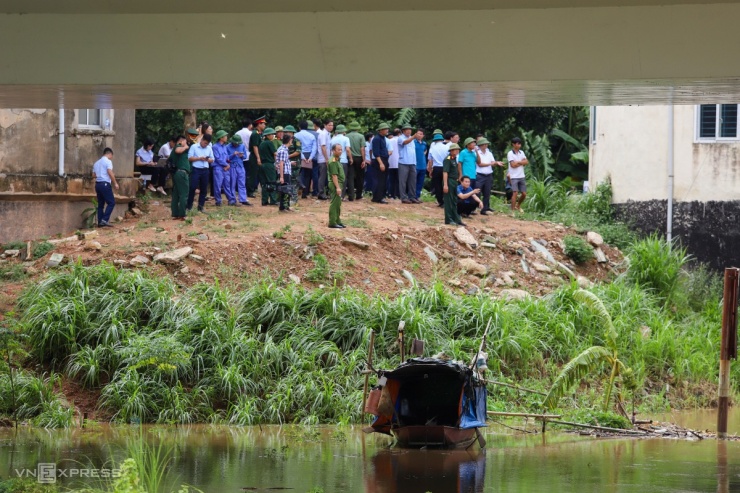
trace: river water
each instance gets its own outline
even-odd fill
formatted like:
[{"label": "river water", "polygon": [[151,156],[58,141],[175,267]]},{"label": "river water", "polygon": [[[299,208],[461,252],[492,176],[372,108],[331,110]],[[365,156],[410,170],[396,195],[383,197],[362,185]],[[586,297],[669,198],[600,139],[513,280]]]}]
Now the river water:
[{"label": "river water", "polygon": [[[574,434],[548,431],[546,435],[520,434],[496,425],[489,427],[485,434],[488,444],[485,451],[414,451],[389,449],[390,439],[379,435],[365,435],[356,427],[233,427],[200,425],[191,427],[153,426],[143,428],[123,426],[51,431],[35,429],[0,430],[0,475],[5,478],[36,471],[39,463],[55,463],[58,470],[69,471],[88,467],[105,468],[127,456],[127,448],[144,436],[149,442],[162,444],[171,451],[171,460],[166,469],[167,491],[175,490],[178,484],[192,484],[207,493],[283,490],[304,493],[314,488],[325,493],[355,492],[360,493],[555,492],[740,492],[740,442],[688,441],[661,439],[595,439]],[[713,413],[673,415],[674,421],[697,429],[714,428]],[[66,486],[99,484],[99,480],[88,479],[72,480],[62,479]],[[738,431],[739,413],[734,413],[730,433]]]}]

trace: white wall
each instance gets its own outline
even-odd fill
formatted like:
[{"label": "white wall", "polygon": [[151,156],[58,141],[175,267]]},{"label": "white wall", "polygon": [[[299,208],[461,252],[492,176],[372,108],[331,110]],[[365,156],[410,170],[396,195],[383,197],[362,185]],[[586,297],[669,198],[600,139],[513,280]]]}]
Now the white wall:
[{"label": "white wall", "polygon": [[[598,107],[596,119],[596,140],[590,150],[590,166],[589,179],[592,187],[611,176],[615,204],[629,201],[666,200],[668,178],[669,106],[628,106],[623,107]],[[674,106],[674,199],[679,202],[698,201],[721,201],[740,200],[740,142],[707,143],[695,141],[696,106]]]}]

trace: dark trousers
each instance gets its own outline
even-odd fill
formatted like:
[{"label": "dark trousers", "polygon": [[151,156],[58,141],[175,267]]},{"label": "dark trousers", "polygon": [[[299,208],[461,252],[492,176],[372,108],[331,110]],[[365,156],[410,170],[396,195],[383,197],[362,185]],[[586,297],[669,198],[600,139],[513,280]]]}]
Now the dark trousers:
[{"label": "dark trousers", "polygon": [[444,205],[443,179],[443,168],[440,166],[432,168],[432,189],[438,204],[439,205]]},{"label": "dark trousers", "polygon": [[259,182],[259,168],[260,168],[257,164],[256,158],[252,159],[250,157],[249,166],[245,170],[247,173],[246,182],[247,180],[247,189],[248,195],[253,196],[257,189]]},{"label": "dark trousers", "polygon": [[278,179],[277,171],[274,162],[263,162],[262,166],[259,167],[259,181],[261,188],[261,201],[262,205],[277,204],[277,194],[275,189]]},{"label": "dark trousers", "polygon": [[351,197],[350,200],[354,200],[354,170],[352,167],[351,163],[343,163],[342,165],[345,175],[345,181],[343,189],[339,192],[342,198]]},{"label": "dark trousers", "polygon": [[426,168],[422,169],[417,168],[416,185],[416,198],[420,200],[422,190],[424,185],[427,174]]},{"label": "dark trousers", "polygon": [[[328,182],[327,167],[327,163],[318,163],[318,176],[314,175],[317,181],[316,180],[315,190],[317,190],[319,196],[326,197],[326,190]],[[313,194],[316,195],[316,193]]]},{"label": "dark trousers", "polygon": [[373,195],[372,202],[381,202],[385,197],[387,186],[388,166],[389,166],[387,158],[381,158],[384,165],[384,171],[380,171],[380,166],[376,159],[372,164],[373,173],[375,180],[375,187],[373,190]]},{"label": "dark trousers", "polygon": [[360,163],[355,172],[355,191],[357,199],[362,198],[364,191],[366,169],[363,165],[364,159],[360,157]]},{"label": "dark trousers", "polygon": [[[310,191],[311,185],[313,183],[313,168],[301,168],[299,182],[302,189],[302,198],[307,198]],[[315,183],[314,185],[314,191],[316,188]]]},{"label": "dark trousers", "polygon": [[490,211],[490,197],[492,188],[493,180],[493,173],[485,175],[483,174],[477,174],[476,182],[477,186],[481,191],[481,196],[483,204],[483,210]]},{"label": "dark trousers", "polygon": [[374,160],[365,168],[364,184],[364,188],[372,193],[374,193],[376,180],[375,179],[375,162]]},{"label": "dark trousers", "polygon": [[363,157],[359,156],[352,156],[352,160],[348,168],[349,173],[346,177],[346,189],[349,200],[354,200],[355,197],[361,197],[363,190],[364,172],[362,168]]},{"label": "dark trousers", "polygon": [[187,210],[191,210],[193,206],[196,188],[199,190],[198,205],[198,210],[202,210],[205,204],[206,198],[208,191],[208,187],[210,170],[207,168],[193,168],[190,177],[190,189],[188,195],[187,206]]},{"label": "dark trousers", "polygon": [[96,182],[95,188],[97,197],[98,208],[97,212],[98,224],[108,223],[115,205],[115,199],[111,184],[107,182]]},{"label": "dark trousers", "polygon": [[210,192],[210,196],[215,198],[216,196],[215,187],[214,166],[212,163],[209,167],[209,174]]},{"label": "dark trousers", "polygon": [[477,206],[477,202],[466,203],[458,200],[457,207],[458,214],[463,215],[468,215],[475,210]]},{"label": "dark trousers", "polygon": [[444,202],[445,224],[458,224],[462,222],[458,209],[458,199],[456,191],[457,184],[458,184],[456,180],[448,179],[448,192],[444,194]]},{"label": "dark trousers", "polygon": [[388,194],[391,198],[395,199],[399,198],[399,175],[398,168],[391,169],[387,168],[387,185]]},{"label": "dark trousers", "polygon": [[145,175],[151,175],[151,180],[148,182],[155,187],[164,187],[166,183],[168,172],[167,168],[163,167],[155,166],[136,166],[135,170]]},{"label": "dark trousers", "polygon": [[313,161],[313,166],[311,170],[311,184],[312,188],[311,193],[315,198],[318,194],[318,187],[320,171],[318,162],[315,158]]}]

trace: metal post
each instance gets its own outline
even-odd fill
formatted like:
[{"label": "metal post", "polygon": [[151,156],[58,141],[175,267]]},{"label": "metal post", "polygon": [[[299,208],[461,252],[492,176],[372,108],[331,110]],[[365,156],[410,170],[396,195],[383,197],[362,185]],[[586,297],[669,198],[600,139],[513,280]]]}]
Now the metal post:
[{"label": "metal post", "polygon": [[404,348],[405,342],[404,333],[405,325],[405,321],[400,321],[398,328],[398,339],[400,355],[401,363],[405,362],[405,346]]},{"label": "metal post", "polygon": [[730,360],[737,358],[737,318],[738,296],[738,282],[740,269],[736,268],[725,268],[724,286],[722,332],[721,337],[720,359],[717,437],[721,439],[727,438],[727,428],[730,391]]},{"label": "metal post", "polygon": [[673,212],[674,190],[674,107],[672,103],[669,109],[668,162],[668,185],[667,208],[666,231],[666,237],[670,249],[672,244],[673,234]]},{"label": "metal post", "polygon": [[[371,331],[368,351],[367,370],[371,370],[372,366],[373,353],[374,349],[375,332]],[[369,373],[365,373],[365,377],[363,391],[363,398],[361,411],[363,417],[364,415],[367,401],[367,397],[369,385]]]}]

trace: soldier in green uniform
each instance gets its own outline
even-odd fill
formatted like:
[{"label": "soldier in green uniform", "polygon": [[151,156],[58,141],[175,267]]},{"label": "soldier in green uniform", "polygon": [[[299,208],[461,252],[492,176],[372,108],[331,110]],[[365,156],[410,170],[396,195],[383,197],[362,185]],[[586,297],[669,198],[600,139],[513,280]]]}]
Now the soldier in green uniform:
[{"label": "soldier in green uniform", "polygon": [[342,201],[341,196],[345,181],[345,176],[343,167],[339,160],[344,150],[341,144],[337,143],[331,148],[332,156],[328,164],[327,169],[329,180],[328,187],[330,194],[329,221],[329,228],[338,229],[342,229],[346,227],[340,222],[341,205]]},{"label": "soldier in green uniform", "polygon": [[263,139],[262,134],[266,126],[266,120],[264,116],[253,120],[254,128],[249,138],[248,146],[249,160],[249,167],[247,175],[247,192],[249,197],[254,197],[259,182],[260,168],[260,163],[259,147]]},{"label": "soldier in green uniform", "polygon": [[186,215],[186,210],[187,202],[190,186],[190,179],[191,165],[188,156],[189,147],[185,136],[180,136],[177,141],[176,147],[172,151],[170,158],[174,165],[176,170],[172,177],[173,181],[173,185],[171,207],[173,220],[184,220]]},{"label": "soldier in green uniform", "polygon": [[[292,142],[288,149],[290,161],[292,166],[291,171],[291,184],[292,188],[291,195],[291,205],[296,205],[298,201],[299,180],[301,147],[301,143],[298,139],[293,138]],[[296,132],[295,128],[291,125],[287,125],[284,130],[285,134],[291,137],[293,137]]]},{"label": "soldier in green uniform", "polygon": [[282,145],[282,139],[284,135],[284,129],[282,126],[278,125],[279,126],[274,127],[275,133],[275,137],[273,140],[273,144],[275,147],[276,153],[278,148]]},{"label": "soldier in green uniform", "polygon": [[457,158],[460,151],[460,145],[453,143],[449,147],[449,156],[443,160],[443,182],[444,202],[445,224],[465,226],[457,210],[457,189],[459,177]]},{"label": "soldier in green uniform", "polygon": [[262,202],[262,206],[271,205],[278,205],[276,189],[277,183],[277,174],[275,166],[275,155],[276,151],[273,142],[275,135],[275,130],[271,128],[266,128],[263,133],[264,139],[259,146],[259,157],[261,162],[259,172]]}]

